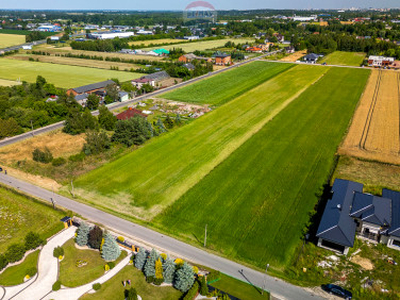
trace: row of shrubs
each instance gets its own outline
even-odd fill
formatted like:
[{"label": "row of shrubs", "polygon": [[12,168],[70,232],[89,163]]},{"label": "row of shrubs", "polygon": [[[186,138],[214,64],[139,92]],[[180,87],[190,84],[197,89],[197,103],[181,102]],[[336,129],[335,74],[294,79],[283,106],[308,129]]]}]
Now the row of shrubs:
[{"label": "row of shrubs", "polygon": [[9,246],[4,254],[0,254],[0,270],[4,269],[9,263],[13,263],[18,261],[22,259],[24,255],[27,250],[35,249],[42,245],[46,245],[46,239],[41,238],[39,234],[32,232],[30,232],[25,236],[24,243],[14,243]]},{"label": "row of shrubs", "polygon": [[[51,162],[53,166],[57,166],[55,167],[61,166],[67,163],[67,159],[66,159],[62,157],[54,158],[50,150],[46,147],[42,150],[38,148],[37,148],[32,152],[32,156],[34,161],[43,163],[47,164]],[[76,162],[83,161],[86,156],[85,153],[81,152],[81,153],[73,155],[71,155],[68,159],[68,160],[72,162]]]}]

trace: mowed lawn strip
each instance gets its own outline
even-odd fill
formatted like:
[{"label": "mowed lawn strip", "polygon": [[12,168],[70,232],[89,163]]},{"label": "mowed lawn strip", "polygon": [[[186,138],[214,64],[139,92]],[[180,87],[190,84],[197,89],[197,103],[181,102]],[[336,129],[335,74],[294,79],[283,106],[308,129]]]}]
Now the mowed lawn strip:
[{"label": "mowed lawn strip", "polygon": [[21,79],[19,81],[35,82],[38,75],[43,76],[48,82],[53,83],[56,87],[65,88],[71,88],[98,82],[113,78],[117,78],[121,81],[126,81],[140,77],[143,74],[137,73],[120,71],[104,70],[93,68],[46,63],[25,61],[19,61],[11,59],[6,59],[2,58],[0,61],[0,78],[4,79],[13,80]]},{"label": "mowed lawn strip", "polygon": [[255,133],[267,122],[305,89],[322,76],[329,68],[302,65],[291,69],[277,76],[272,79],[222,106],[186,126],[157,138],[153,138],[149,143],[127,155],[78,178],[74,184],[75,190],[81,198],[102,208],[148,220],[179,198]]},{"label": "mowed lawn strip", "polygon": [[24,282],[24,278],[27,274],[27,271],[32,268],[37,268],[38,259],[40,251],[36,250],[25,257],[24,261],[22,263],[9,267],[3,271],[0,275],[0,285],[7,286],[11,286],[21,284]]},{"label": "mowed lawn strip", "polygon": [[66,215],[63,212],[54,210],[49,206],[28,198],[5,188],[0,185],[0,253],[4,253],[9,245],[16,243],[23,243],[26,234],[30,231],[37,232],[44,238],[48,238],[56,233],[64,227],[60,219]]},{"label": "mowed lawn strip", "polygon": [[232,258],[264,268],[267,263],[276,268],[284,267],[291,259],[296,247],[300,241],[301,233],[309,219],[308,213],[312,211],[318,199],[317,195],[328,178],[336,149],[348,125],[369,74],[369,70],[334,68],[293,102],[194,187],[161,214],[153,220],[153,224],[157,224],[160,229],[198,244],[197,239],[202,240],[204,236],[204,225],[208,224],[207,246]]},{"label": "mowed lawn strip", "polygon": [[200,81],[190,85],[159,96],[159,98],[193,103],[197,103],[215,105],[221,105],[239,96],[245,92],[253,88],[275,76],[279,73],[294,66],[290,65],[276,63],[256,62],[245,65]]},{"label": "mowed lawn strip", "polygon": [[356,66],[360,66],[363,62],[366,55],[365,53],[361,52],[350,52],[340,51],[336,51],[334,52],[329,54],[321,59],[320,63],[324,63],[325,62],[330,65],[337,65]]}]

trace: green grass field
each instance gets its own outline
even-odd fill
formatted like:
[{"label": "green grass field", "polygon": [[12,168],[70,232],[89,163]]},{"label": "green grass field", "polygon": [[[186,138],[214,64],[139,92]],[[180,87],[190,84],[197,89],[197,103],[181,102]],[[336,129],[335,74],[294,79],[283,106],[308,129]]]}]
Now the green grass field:
[{"label": "green grass field", "polygon": [[226,72],[218,74],[212,77],[202,80],[190,85],[159,96],[161,98],[179,101],[195,103],[215,105],[220,105],[235,98],[265,81],[271,78],[277,74],[293,66],[288,64],[257,62],[253,62]]},{"label": "green grass field", "polygon": [[314,67],[304,65],[293,68],[273,78],[193,122],[170,133],[153,139],[143,147],[127,155],[78,178],[74,184],[76,193],[83,199],[102,208],[147,220],[160,213],[198,182],[261,128],[266,123],[283,109],[290,101],[324,74],[329,68]]},{"label": "green grass field", "polygon": [[198,241],[203,239],[204,225],[208,224],[207,246],[232,258],[252,264],[262,268],[268,263],[275,269],[284,268],[291,260],[296,247],[300,241],[302,232],[316,203],[323,184],[327,181],[337,147],[345,132],[370,72],[368,70],[332,68],[323,78],[308,89],[264,127],[165,211],[152,221],[162,230],[200,245]]},{"label": "green grass field", "polygon": [[9,86],[20,85],[21,83],[22,82],[12,81],[8,80],[0,79],[0,86]]},{"label": "green grass field", "polygon": [[23,262],[17,265],[9,267],[0,274],[0,285],[7,286],[11,286],[20,284],[24,282],[24,278],[27,274],[27,270],[33,267],[37,267],[37,264],[40,251],[37,250],[27,256]]},{"label": "green grass field", "polygon": [[[28,35],[32,32],[28,30],[24,30],[6,29],[0,29],[0,34],[5,34],[20,35],[24,35],[22,36]],[[40,33],[47,37],[48,36],[54,35],[58,33],[56,32],[42,32]],[[25,37],[24,40],[25,42]]]},{"label": "green grass field", "polygon": [[0,184],[0,253],[4,253],[8,246],[13,243],[18,243],[24,240],[25,236],[30,230],[38,233],[43,237],[47,238],[56,233],[64,227],[60,219],[66,215],[62,212],[53,210],[51,207],[28,198],[4,188]]},{"label": "green grass field", "polygon": [[[254,38],[232,38],[228,39],[213,40],[203,41],[198,41],[194,42],[169,45],[162,46],[162,48],[169,50],[175,48],[181,48],[186,52],[193,52],[197,50],[200,51],[217,48],[223,47],[228,41],[232,41],[236,44],[241,43],[241,44],[254,42]],[[156,49],[153,47],[151,48],[145,48],[142,50],[149,50]]]},{"label": "green grass field", "polygon": [[38,75],[40,75],[46,78],[48,82],[53,83],[56,87],[67,88],[71,88],[106,80],[112,78],[117,78],[121,81],[126,81],[140,77],[143,74],[121,71],[105,70],[94,68],[62,65],[47,63],[14,60],[2,58],[0,60],[0,79],[15,80],[19,79],[22,81],[35,82]]},{"label": "green grass field", "polygon": [[[64,248],[64,259],[60,262],[59,273],[59,279],[64,286],[71,287],[75,287],[80,286],[95,280],[103,275],[105,271],[104,267],[107,262],[103,260],[99,251],[91,250],[81,250],[76,248],[74,240],[72,239],[61,246]],[[116,266],[127,254],[127,251],[122,251],[120,257],[115,262]],[[86,261],[87,265],[78,268],[75,263],[79,260]]]},{"label": "green grass field", "polygon": [[149,299],[166,300],[179,300],[182,296],[181,292],[170,286],[166,286],[162,287],[153,285],[146,282],[146,279],[143,273],[131,265],[127,265],[122,270],[109,280],[103,284],[100,290],[93,294],[86,294],[81,297],[80,300],[115,299],[124,299],[124,290],[130,288],[130,286],[123,287],[122,282],[130,279],[132,283],[131,286],[136,289],[138,295],[142,297],[143,300]]},{"label": "green grass field", "polygon": [[2,34],[0,31],[0,49],[2,48],[6,48],[12,46],[23,44],[25,43],[25,36],[21,35],[6,34]]},{"label": "green grass field", "polygon": [[360,66],[363,62],[366,55],[365,53],[336,51],[324,57],[318,62],[321,63],[326,63],[330,65],[335,65],[356,66]]}]

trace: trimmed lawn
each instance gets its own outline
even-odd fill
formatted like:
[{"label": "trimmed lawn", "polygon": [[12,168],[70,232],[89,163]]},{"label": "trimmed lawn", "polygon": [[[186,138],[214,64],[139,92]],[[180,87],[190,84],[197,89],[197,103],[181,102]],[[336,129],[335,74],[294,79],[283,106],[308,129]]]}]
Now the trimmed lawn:
[{"label": "trimmed lawn", "polygon": [[[91,250],[81,250],[76,248],[74,240],[72,238],[63,245],[65,255],[63,260],[60,262],[59,279],[62,285],[69,287],[77,287],[88,283],[102,276],[105,272],[104,267],[107,262],[103,260],[99,251]],[[120,256],[115,262],[116,266],[123,258],[127,256],[127,252],[123,250]],[[76,262],[80,260],[88,262],[85,266],[79,267],[76,266]]]},{"label": "trimmed lawn", "polygon": [[129,216],[149,220],[174,202],[229,156],[234,151],[259,130],[277,114],[291,101],[330,69],[316,66],[299,65],[273,78],[193,122],[170,133],[154,138],[144,146],[118,159],[80,177],[75,182],[75,191],[79,196],[93,205]]},{"label": "trimmed lawn", "polygon": [[[161,47],[168,50],[175,48],[180,48],[187,53],[196,51],[196,50],[200,51],[204,51],[210,49],[218,48],[222,47],[229,41],[236,43],[234,44],[242,43],[240,44],[245,44],[254,42],[254,38],[230,38],[226,39],[214,40],[189,42],[179,44],[167,45]],[[142,50],[152,50],[156,48],[157,47],[153,47],[151,48],[146,48]]]},{"label": "trimmed lawn", "polygon": [[331,68],[325,76],[309,88],[251,138],[214,169],[191,189],[153,220],[159,229],[180,237],[200,246],[198,241],[203,239],[204,225],[208,224],[207,246],[233,259],[244,261],[261,268],[269,263],[273,270],[281,270],[289,264],[297,246],[301,240],[303,230],[310,219],[309,212],[312,212],[333,165],[335,152],[345,132],[370,72],[369,70],[336,68]]},{"label": "trimmed lawn", "polygon": [[37,250],[27,256],[24,261],[20,264],[13,266],[7,268],[4,272],[0,274],[0,285],[7,286],[11,286],[20,284],[24,282],[24,278],[27,274],[27,270],[33,267],[37,267],[38,257],[40,252],[41,251]]},{"label": "trimmed lawn", "polygon": [[0,185],[0,253],[4,253],[9,245],[16,243],[23,242],[26,234],[30,231],[37,232],[44,238],[48,238],[64,228],[64,224],[59,220],[66,214],[58,210],[54,210],[49,206],[36,200],[26,197],[11,190],[5,188]]},{"label": "trimmed lawn", "polygon": [[271,63],[261,62],[254,62],[245,65],[200,81],[190,85],[161,95],[159,98],[163,98],[173,100],[194,103],[217,105],[221,105],[235,98],[293,66],[288,64]]},{"label": "trimmed lawn", "polygon": [[233,296],[239,299],[246,300],[256,300],[260,299],[269,300],[269,293],[265,292],[264,291],[264,295],[261,295],[261,289],[260,289],[245,282],[236,279],[225,274],[221,274],[221,279],[216,282],[210,285]]},{"label": "trimmed lawn", "polygon": [[323,63],[325,62],[330,65],[335,65],[356,66],[360,66],[363,62],[366,55],[365,53],[353,52],[336,51],[324,57],[319,61],[319,63]]},{"label": "trimmed lawn", "polygon": [[81,297],[80,300],[101,299],[124,299],[124,290],[130,288],[129,284],[125,289],[121,282],[130,279],[132,282],[132,287],[134,287],[143,300],[151,299],[168,300],[176,300],[181,299],[182,293],[171,286],[163,287],[158,287],[151,284],[147,283],[144,274],[131,265],[127,265],[122,270],[109,280],[103,284],[100,290],[93,294],[86,294]]},{"label": "trimmed lawn", "polygon": [[6,48],[12,46],[23,44],[25,43],[25,36],[23,35],[5,34],[4,34],[0,32],[0,49],[2,48]]},{"label": "trimmed lawn", "polygon": [[137,73],[120,71],[104,70],[93,68],[46,63],[25,61],[17,61],[17,60],[1,58],[0,61],[0,78],[4,79],[13,80],[21,79],[19,81],[35,82],[38,75],[43,76],[48,82],[53,83],[56,87],[67,88],[71,88],[98,82],[113,78],[117,78],[121,81],[126,81],[140,77],[143,74]]}]

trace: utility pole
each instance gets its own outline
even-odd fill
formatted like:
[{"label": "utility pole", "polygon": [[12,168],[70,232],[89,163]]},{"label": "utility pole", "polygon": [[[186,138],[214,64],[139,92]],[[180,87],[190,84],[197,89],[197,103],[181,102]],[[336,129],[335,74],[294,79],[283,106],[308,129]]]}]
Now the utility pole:
[{"label": "utility pole", "polygon": [[267,272],[269,267],[269,264],[267,264],[265,272],[264,282],[261,294],[263,295],[264,291],[266,287]]},{"label": "utility pole", "polygon": [[204,243],[204,247],[206,247],[207,235],[207,223],[205,226],[205,230]]},{"label": "utility pole", "polygon": [[71,193],[73,197],[75,197],[74,194],[74,190],[73,181],[71,178]]},{"label": "utility pole", "polygon": [[33,133],[33,120],[31,119],[30,121],[31,125],[31,129]]}]

